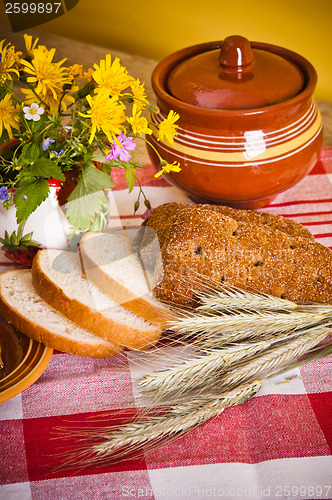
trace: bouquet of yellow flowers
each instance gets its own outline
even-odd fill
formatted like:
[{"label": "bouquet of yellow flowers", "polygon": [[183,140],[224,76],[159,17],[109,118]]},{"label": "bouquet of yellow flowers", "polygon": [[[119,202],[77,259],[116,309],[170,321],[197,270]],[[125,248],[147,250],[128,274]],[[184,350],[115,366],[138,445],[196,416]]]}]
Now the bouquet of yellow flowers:
[{"label": "bouquet of yellow flowers", "polygon": [[[153,130],[143,111],[158,112],[158,108],[146,99],[144,84],[130,75],[117,58],[112,59],[109,54],[97,64],[85,71],[80,64],[64,67],[65,59],[54,63],[55,49],[49,50],[28,35],[24,35],[26,51],[24,57],[10,43],[0,42],[0,201],[6,208],[15,204],[17,222],[21,233],[25,221],[48,196],[51,181],[55,180],[64,184],[75,180],[75,186],[67,198],[66,214],[73,232],[83,232],[92,228],[99,216],[98,230],[100,230],[100,215],[105,219],[108,207],[105,191],[113,189],[112,168],[125,169],[125,177],[130,192],[137,180],[136,170],[143,167],[135,161],[135,139],[140,138],[146,140]],[[178,115],[171,111],[166,119],[160,124],[157,132],[160,140],[164,137],[172,141],[176,131]],[[159,156],[161,171],[180,170],[178,162],[170,165]],[[134,209],[138,210],[141,194],[148,209],[150,205],[141,188]]]}]

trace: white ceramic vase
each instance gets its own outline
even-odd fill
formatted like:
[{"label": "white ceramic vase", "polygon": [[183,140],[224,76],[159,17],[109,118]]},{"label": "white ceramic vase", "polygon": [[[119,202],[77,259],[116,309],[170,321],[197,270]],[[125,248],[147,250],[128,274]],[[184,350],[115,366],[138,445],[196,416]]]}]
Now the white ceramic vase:
[{"label": "white ceramic vase", "polygon": [[[57,195],[57,188],[51,185],[49,195],[45,201],[28,217],[24,227],[23,234],[33,232],[32,239],[40,243],[42,248],[50,248],[61,249],[67,247],[67,237],[69,230],[69,224],[58,202]],[[0,237],[4,238],[5,230],[10,234],[18,228],[16,220],[16,210],[13,205],[7,210],[0,202]]]}]

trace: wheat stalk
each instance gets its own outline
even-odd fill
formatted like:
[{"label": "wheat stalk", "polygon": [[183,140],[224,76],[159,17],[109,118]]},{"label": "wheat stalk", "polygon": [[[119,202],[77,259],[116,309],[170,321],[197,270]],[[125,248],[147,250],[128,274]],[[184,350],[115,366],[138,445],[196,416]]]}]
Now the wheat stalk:
[{"label": "wheat stalk", "polygon": [[[177,397],[177,404],[168,405],[165,414],[152,416],[146,415],[118,428],[103,427],[101,439],[88,447],[83,440],[81,465],[101,464],[139,454],[144,446],[145,453],[184,434],[212,417],[220,414],[228,407],[242,402],[255,394],[261,388],[262,380],[284,372],[297,357],[309,352],[330,333],[328,327],[332,320],[332,306],[321,304],[298,305],[290,301],[231,288],[214,291],[208,290],[197,293],[201,305],[195,310],[176,311],[169,325],[171,329],[183,334],[182,344],[201,349],[201,353],[191,360],[145,376],[138,382],[143,395],[154,396],[159,403],[165,397]],[[92,430],[88,439],[97,439]],[[246,343],[251,339],[256,339],[253,343]],[[324,353],[332,351],[330,346]],[[241,343],[224,346],[236,342]]]},{"label": "wheat stalk", "polygon": [[254,344],[245,344],[237,345],[227,348],[214,350],[208,355],[199,356],[165,370],[159,370],[145,376],[139,381],[139,385],[145,393],[155,393],[158,397],[162,398],[167,395],[170,391],[177,391],[184,392],[204,383],[217,372],[220,373],[221,370],[229,368],[230,365],[248,356],[255,354],[270,345],[270,342],[261,341]]},{"label": "wheat stalk", "polygon": [[207,311],[209,312],[239,310],[249,310],[286,311],[290,311],[297,308],[297,304],[294,302],[265,294],[261,294],[236,288],[237,287],[226,286],[219,290],[211,290],[198,293],[197,297],[201,304],[197,308],[198,311]]},{"label": "wheat stalk", "polygon": [[299,312],[317,312],[320,314],[324,315],[326,319],[331,320],[332,318],[332,305],[328,304],[310,303],[312,304],[298,304],[296,310]]},{"label": "wheat stalk", "polygon": [[[257,342],[257,337],[254,333],[249,332],[247,337],[245,334],[241,334],[243,339],[239,338],[241,336],[236,336],[232,333],[228,335],[224,334],[220,336],[216,334],[210,337],[208,334],[199,335],[193,343],[193,347],[198,351],[208,353],[224,346],[231,345],[235,342],[242,344],[243,341],[250,342]],[[266,342],[271,346],[279,342],[283,342],[301,337],[301,335],[309,330],[309,329],[323,326],[328,327],[330,323],[323,320],[307,327],[291,330],[286,330],[281,332],[263,333],[259,335],[259,338]]]},{"label": "wheat stalk", "polygon": [[169,323],[170,329],[182,334],[196,334],[203,338],[213,339],[216,334],[220,340],[231,342],[236,342],[240,340],[274,334],[289,331],[294,331],[318,324],[327,319],[324,315],[317,312],[300,312],[250,311],[246,312],[240,311],[236,312],[215,314],[206,314],[195,312],[185,313]]},{"label": "wheat stalk", "polygon": [[124,425],[118,431],[114,431],[104,442],[93,445],[93,451],[97,457],[103,459],[110,456],[114,459],[118,453],[123,454],[132,453],[138,450],[143,446],[155,442],[172,437],[172,435],[180,436],[209,419],[220,414],[228,407],[238,404],[251,397],[260,389],[262,383],[259,379],[248,384],[244,384],[234,389],[223,394],[201,396],[194,401],[172,407],[166,414],[139,421]]},{"label": "wheat stalk", "polygon": [[[187,401],[181,404],[174,405],[168,412],[160,416],[149,417],[149,416],[122,426],[116,430],[112,427],[102,426],[102,442],[100,442],[100,432],[95,427],[88,431],[88,436],[77,430],[76,434],[80,439],[80,451],[69,454],[69,458],[66,462],[62,462],[62,468],[81,467],[98,464],[103,465],[115,460],[131,458],[140,454],[144,448],[145,454],[157,448],[186,433],[207,420],[222,413],[227,407],[238,404],[251,397],[263,386],[261,378],[250,382],[243,382],[227,392],[212,393],[196,395],[193,400]],[[312,360],[331,353],[332,345],[330,344],[325,348],[314,348],[310,357],[297,363],[295,366],[299,366]],[[267,379],[285,372],[293,367],[292,366],[269,375]],[[320,337],[315,339],[312,344],[316,345],[326,333],[322,331]],[[298,349],[294,349],[291,355],[304,354]],[[88,445],[89,442],[98,439],[99,443]],[[306,343],[307,353],[311,346]],[[71,436],[76,433],[71,430]]]},{"label": "wheat stalk", "polygon": [[239,367],[234,367],[234,370],[228,372],[221,378],[219,387],[221,391],[225,387],[229,388],[245,381],[249,381],[258,377],[265,377],[266,375],[291,359],[297,358],[309,351],[327,336],[329,332],[328,328],[319,327],[309,329],[309,330],[299,337],[284,343],[280,346],[271,349],[267,352],[244,363]]},{"label": "wheat stalk", "polygon": [[179,402],[183,394],[187,397],[192,397],[195,390],[209,390],[214,386],[220,387],[221,376],[223,381],[227,380],[231,377],[242,372],[248,375],[251,369],[257,377],[270,368],[283,364],[286,360],[297,356],[309,349],[327,335],[328,329],[317,328],[301,331],[299,336],[287,334],[271,337],[269,341],[263,341],[252,344],[241,344],[222,349],[213,350],[210,354],[201,355],[193,359],[165,370],[160,370],[144,376],[139,382],[140,387],[146,395],[153,395],[157,398],[161,398],[175,396]]},{"label": "wheat stalk", "polygon": [[296,359],[283,368],[266,376],[266,380],[282,375],[290,370],[295,369],[317,359],[319,359],[332,353],[332,342],[329,342],[325,345],[321,346],[317,346],[311,349],[305,353],[305,357],[299,361]]}]

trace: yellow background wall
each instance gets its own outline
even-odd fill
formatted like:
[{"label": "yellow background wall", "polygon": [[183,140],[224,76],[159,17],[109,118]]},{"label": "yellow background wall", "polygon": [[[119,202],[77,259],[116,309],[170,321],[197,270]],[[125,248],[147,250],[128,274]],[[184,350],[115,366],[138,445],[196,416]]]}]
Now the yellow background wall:
[{"label": "yellow background wall", "polygon": [[[103,46],[141,55],[159,60],[171,52],[189,45],[206,41],[222,39],[231,34],[240,34],[252,40],[280,45],[298,52],[310,60],[317,70],[319,79],[315,97],[320,99],[332,102],[332,0],[230,0],[226,2],[222,0],[169,0],[165,1],[157,0],[80,0],[76,7],[59,18],[40,26],[36,29]],[[2,9],[0,20],[5,22],[6,16]]]}]

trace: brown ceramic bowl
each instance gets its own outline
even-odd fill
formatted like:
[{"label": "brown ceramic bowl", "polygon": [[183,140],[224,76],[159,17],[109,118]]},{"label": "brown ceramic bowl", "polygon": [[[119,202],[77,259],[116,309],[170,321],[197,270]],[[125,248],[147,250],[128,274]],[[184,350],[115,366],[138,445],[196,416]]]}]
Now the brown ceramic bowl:
[{"label": "brown ceramic bowl", "polygon": [[[319,111],[313,99],[317,78],[315,69],[305,58],[294,52],[280,47],[262,43],[250,42],[241,36],[231,36],[222,41],[196,45],[171,54],[158,64],[152,75],[152,83],[160,113],[151,117],[156,126],[173,110],[180,115],[177,133],[173,145],[166,140],[158,142],[156,129],[149,140],[163,158],[170,163],[178,160],[182,169],[179,173],[172,172],[166,175],[167,181],[188,193],[194,201],[229,205],[242,208],[257,208],[265,206],[279,193],[289,188],[309,173],[318,159],[322,144],[322,125]],[[159,162],[153,148],[149,148],[150,158],[158,166]]]}]

